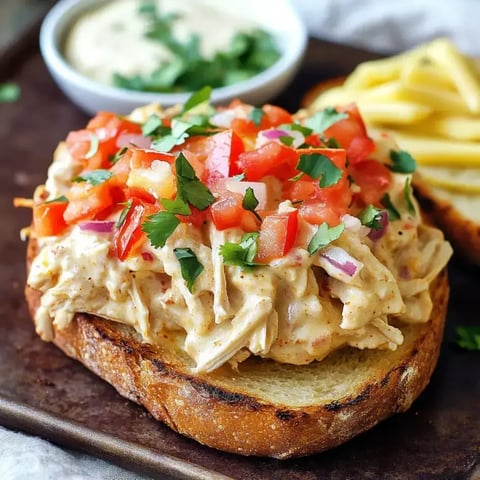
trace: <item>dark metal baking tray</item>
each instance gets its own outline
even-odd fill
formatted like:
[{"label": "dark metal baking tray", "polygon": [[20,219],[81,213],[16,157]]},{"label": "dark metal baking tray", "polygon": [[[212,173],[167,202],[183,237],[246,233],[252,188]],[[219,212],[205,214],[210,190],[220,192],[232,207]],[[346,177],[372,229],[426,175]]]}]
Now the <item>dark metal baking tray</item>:
[{"label": "dark metal baking tray", "polygon": [[[461,350],[453,344],[454,326],[461,324],[479,324],[480,274],[455,260],[450,267],[452,293],[445,339],[439,363],[429,386],[408,412],[394,416],[370,431],[334,450],[310,457],[287,461],[243,457],[217,452],[178,435],[153,419],[144,409],[120,397],[115,390],[52,346],[36,338],[23,298],[25,245],[19,239],[19,229],[29,223],[29,212],[12,208],[13,196],[31,196],[34,187],[43,181],[56,144],[69,130],[81,128],[88,119],[61,94],[48,75],[34,42],[14,62],[0,66],[2,77],[19,83],[22,90],[21,100],[13,104],[0,104],[0,206],[3,222],[0,247],[0,424],[39,435],[61,445],[79,449],[129,468],[167,478],[210,479],[352,479],[479,479],[480,439],[480,353]],[[319,81],[347,73],[358,63],[374,56],[370,53],[311,39],[302,70],[277,102],[292,110],[298,107],[303,93]]]}]

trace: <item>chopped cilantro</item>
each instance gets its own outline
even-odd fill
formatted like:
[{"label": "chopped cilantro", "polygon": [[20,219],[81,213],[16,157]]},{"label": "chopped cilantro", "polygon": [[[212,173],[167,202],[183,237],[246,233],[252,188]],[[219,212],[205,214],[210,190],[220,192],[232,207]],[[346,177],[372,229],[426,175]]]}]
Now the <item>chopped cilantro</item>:
[{"label": "chopped cilantro", "polygon": [[335,185],[341,179],[343,171],[337,167],[328,157],[322,154],[314,153],[309,154],[304,154],[300,155],[300,159],[296,168],[315,179],[321,178],[319,184],[321,188]]},{"label": "chopped cilantro", "polygon": [[162,199],[161,202],[168,212],[175,214],[184,215],[191,215],[191,210],[187,203],[180,198],[176,198],[175,200],[166,199]]},{"label": "chopped cilantro", "polygon": [[307,137],[313,133],[312,129],[295,122],[290,124],[285,124],[278,127],[281,130],[285,130],[297,131],[301,133],[304,137]]},{"label": "chopped cilantro", "polygon": [[382,218],[381,214],[382,210],[379,209],[370,204],[360,213],[358,217],[363,225],[367,226],[373,229],[378,229],[382,228],[381,219]]},{"label": "chopped cilantro", "polygon": [[174,118],[171,125],[171,133],[159,138],[155,139],[152,143],[152,148],[158,151],[163,152],[169,152],[173,147],[177,145],[181,145],[186,139],[189,135],[186,131],[191,127],[191,123],[185,122],[181,120]]},{"label": "chopped cilantro", "polygon": [[194,252],[189,248],[175,248],[173,251],[180,264],[181,273],[183,278],[186,282],[188,288],[192,293],[193,285],[197,277],[201,274],[204,269],[203,265],[199,262]]},{"label": "chopped cilantro", "polygon": [[212,89],[210,86],[206,86],[193,93],[185,103],[183,109],[183,113],[191,110],[197,106],[203,103],[209,102],[211,94]]},{"label": "chopped cilantro", "polygon": [[142,225],[142,229],[147,235],[152,245],[156,248],[163,247],[170,236],[173,233],[180,222],[173,212],[161,211],[158,213],[148,216],[146,221]]},{"label": "chopped cilantro", "polygon": [[250,112],[248,116],[249,119],[252,120],[254,124],[258,126],[260,125],[262,120],[265,115],[265,112],[260,108],[254,107]]},{"label": "chopped cilantro", "polygon": [[0,103],[11,103],[16,102],[20,98],[21,92],[20,88],[17,84],[10,82],[6,83],[0,83]]},{"label": "chopped cilantro", "polygon": [[414,158],[407,152],[402,150],[398,151],[392,150],[390,152],[390,158],[392,162],[390,168],[393,172],[402,173],[411,173],[415,171],[416,167],[416,162]]},{"label": "chopped cilantro", "polygon": [[114,155],[109,158],[109,160],[112,165],[116,164],[127,151],[128,149],[128,147],[124,146]]},{"label": "chopped cilantro", "polygon": [[305,125],[310,128],[316,133],[321,134],[331,126],[339,121],[348,117],[348,115],[344,112],[339,112],[334,108],[328,107],[314,114],[315,115],[305,121]]},{"label": "chopped cilantro", "polygon": [[294,139],[292,136],[284,135],[286,136],[280,136],[279,139],[281,143],[287,146],[292,146]]},{"label": "chopped cilantro", "polygon": [[177,189],[178,195],[183,201],[192,205],[200,210],[204,210],[214,202],[215,198],[208,188],[201,182],[195,174],[194,170],[183,153],[180,153],[176,159],[175,165],[177,176]]},{"label": "chopped cilantro", "polygon": [[94,170],[88,171],[81,175],[72,179],[72,182],[80,183],[85,181],[94,186],[100,185],[112,177],[114,175],[111,171],[103,169]]},{"label": "chopped cilantro", "polygon": [[236,181],[242,181],[244,180],[246,176],[245,173],[241,173],[241,174],[236,175],[230,178],[233,180]]},{"label": "chopped cilantro", "polygon": [[346,226],[342,223],[335,227],[331,227],[325,222],[319,226],[317,231],[312,238],[309,243],[307,249],[310,255],[314,254],[319,250],[332,242],[340,237]]},{"label": "chopped cilantro", "polygon": [[410,214],[415,215],[416,211],[415,206],[412,199],[412,190],[410,180],[410,178],[407,178],[405,182],[404,191],[404,195],[405,201],[407,205],[407,208]]},{"label": "chopped cilantro", "polygon": [[341,148],[341,147],[337,140],[333,137],[330,137],[326,142],[326,146],[329,148],[336,149]]},{"label": "chopped cilantro", "polygon": [[245,269],[249,269],[259,265],[253,261],[257,254],[257,241],[259,234],[255,232],[244,234],[240,243],[226,242],[224,245],[220,246],[220,253],[223,257],[224,264],[228,265],[239,266]]},{"label": "chopped cilantro", "polygon": [[279,59],[280,54],[271,34],[259,29],[253,30],[247,33],[240,32],[232,36],[229,47],[215,53],[211,58],[202,57],[201,40],[197,34],[192,34],[186,38],[177,37],[173,28],[174,24],[180,16],[176,14],[161,14],[152,1],[140,8],[140,13],[146,17],[148,27],[144,34],[148,39],[161,43],[171,54],[171,60],[160,62],[152,66],[152,72],[146,75],[135,75],[131,76],[114,73],[112,80],[115,85],[121,88],[144,91],[163,92],[195,91],[209,84],[214,88],[225,86],[247,79],[266,69]]},{"label": "chopped cilantro", "polygon": [[[157,114],[152,114],[142,126],[142,134],[145,136],[152,136],[160,134],[159,130],[167,128],[163,126],[162,120]],[[167,129],[168,131],[171,129]]]},{"label": "chopped cilantro", "polygon": [[44,203],[46,204],[55,203],[68,203],[69,201],[67,197],[63,195],[62,195],[53,199],[45,201]]},{"label": "chopped cilantro", "polygon": [[254,193],[254,192],[253,188],[249,187],[248,187],[245,192],[244,199],[243,197],[242,204],[243,208],[247,210],[254,211],[256,207],[257,207],[259,202]]},{"label": "chopped cilantro", "polygon": [[475,350],[480,351],[480,327],[474,326],[460,326],[456,328],[457,339],[456,342],[459,346],[468,350]]},{"label": "chopped cilantro", "polygon": [[391,221],[397,220],[401,218],[401,216],[399,212],[393,204],[390,197],[388,193],[385,193],[381,199],[380,201],[381,203],[386,209],[388,213],[389,219]]},{"label": "chopped cilantro", "polygon": [[130,198],[124,205],[124,207],[118,219],[116,224],[116,228],[120,228],[123,224],[125,222],[126,218],[132,207],[132,201]]},{"label": "chopped cilantro", "polygon": [[86,160],[91,158],[97,153],[99,145],[99,140],[98,136],[92,133],[90,133],[90,146],[89,150],[85,156]]}]

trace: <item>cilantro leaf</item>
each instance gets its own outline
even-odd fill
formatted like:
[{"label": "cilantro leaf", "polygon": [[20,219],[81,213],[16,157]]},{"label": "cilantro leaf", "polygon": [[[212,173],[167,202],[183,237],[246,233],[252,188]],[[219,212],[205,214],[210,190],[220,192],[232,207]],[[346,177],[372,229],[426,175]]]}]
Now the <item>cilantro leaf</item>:
[{"label": "cilantro leaf", "polygon": [[414,158],[407,152],[402,150],[398,151],[392,150],[390,152],[390,158],[392,162],[390,168],[393,172],[402,173],[413,173],[416,169],[416,162]]},{"label": "cilantro leaf", "polygon": [[315,115],[305,121],[305,125],[310,128],[311,128],[313,132],[321,134],[331,126],[339,121],[348,117],[348,115],[344,112],[338,112],[334,107],[328,107],[314,114]]},{"label": "cilantro leaf", "polygon": [[342,223],[335,227],[331,227],[325,222],[319,226],[317,231],[312,238],[309,243],[307,249],[310,255],[314,254],[319,250],[332,242],[340,237],[346,226]]},{"label": "cilantro leaf", "polygon": [[59,196],[50,200],[45,201],[44,204],[57,203],[57,202],[60,203],[60,202],[64,203],[68,203],[69,201],[67,197],[63,195]]},{"label": "cilantro leaf", "polygon": [[128,149],[128,147],[124,146],[114,155],[109,158],[110,163],[113,165],[117,163],[123,156],[127,151]]},{"label": "cilantro leaf", "polygon": [[142,229],[147,235],[152,245],[156,248],[164,246],[167,240],[174,231],[180,222],[173,212],[162,211],[147,217],[146,221],[142,224]]},{"label": "cilantro leaf", "polygon": [[12,82],[5,83],[0,83],[0,103],[11,103],[16,102],[20,98],[21,92],[20,87],[16,84]]},{"label": "cilantro leaf", "polygon": [[456,328],[457,339],[456,343],[462,348],[469,350],[475,350],[480,351],[480,327],[474,326],[460,326]]},{"label": "cilantro leaf", "polygon": [[315,153],[305,154],[300,155],[300,159],[296,168],[315,179],[321,178],[319,184],[321,188],[335,185],[341,178],[343,173],[342,169],[338,168],[328,157],[322,154]]},{"label": "cilantro leaf", "polygon": [[125,222],[126,218],[132,207],[132,199],[129,199],[124,205],[124,207],[118,219],[116,224],[116,228],[120,228],[123,224]]},{"label": "cilantro leaf", "polygon": [[183,109],[182,113],[184,113],[203,103],[208,102],[210,99],[212,88],[211,86],[206,86],[201,89],[193,93],[185,103]]},{"label": "cilantro leaf", "polygon": [[142,126],[142,134],[145,136],[151,136],[158,135],[161,129],[168,128],[163,126],[162,120],[157,114],[152,114]]},{"label": "cilantro leaf", "polygon": [[231,176],[231,180],[238,181],[242,181],[244,180],[246,176],[245,173],[241,173],[241,174],[236,175],[232,177]]},{"label": "cilantro leaf", "polygon": [[259,202],[254,193],[254,192],[253,188],[249,187],[248,187],[245,192],[244,199],[243,197],[242,203],[242,207],[245,209],[250,211],[254,211],[257,206],[258,206]]},{"label": "cilantro leaf", "polygon": [[249,269],[259,265],[253,261],[257,254],[257,240],[260,234],[256,232],[244,234],[240,243],[225,242],[225,244],[220,246],[219,254],[223,256],[223,264],[228,265],[239,266],[245,269]]},{"label": "cilantro leaf", "polygon": [[175,200],[165,199],[161,199],[161,202],[168,212],[175,214],[184,215],[191,215],[191,210],[187,203],[180,198],[176,198]]},{"label": "cilantro leaf", "polygon": [[184,280],[186,281],[188,289],[192,292],[193,285],[197,277],[201,274],[204,269],[203,265],[199,262],[194,252],[189,248],[175,248],[173,251],[180,264],[181,273]]},{"label": "cilantro leaf", "polygon": [[83,174],[72,179],[72,182],[80,183],[85,181],[94,186],[100,185],[112,177],[114,175],[111,171],[103,169],[94,170],[88,171]]},{"label": "cilantro leaf", "polygon": [[92,133],[90,133],[90,146],[89,150],[85,156],[86,160],[91,158],[97,153],[99,145],[99,140],[98,136]]},{"label": "cilantro leaf", "polygon": [[287,124],[282,124],[277,127],[279,130],[296,131],[300,132],[304,137],[307,137],[313,133],[312,129],[298,123],[294,122],[293,123]]},{"label": "cilantro leaf", "polygon": [[410,180],[410,178],[407,178],[405,182],[404,191],[404,195],[405,201],[407,205],[407,208],[410,214],[415,215],[416,212],[414,204],[412,198],[412,190]]},{"label": "cilantro leaf", "polygon": [[152,149],[162,152],[168,152],[173,149],[177,145],[182,145],[189,136],[187,130],[191,127],[191,123],[185,122],[178,119],[174,118],[171,125],[171,133],[166,135],[162,137],[156,138],[152,143]]},{"label": "cilantro leaf", "polygon": [[383,211],[370,204],[360,213],[358,217],[363,225],[367,226],[373,229],[382,229],[382,225],[381,221],[382,219],[381,212]]},{"label": "cilantro leaf", "polygon": [[381,203],[386,209],[388,213],[389,219],[391,221],[397,220],[401,218],[401,216],[399,212],[393,204],[391,200],[389,193],[385,193],[381,199],[380,201]]},{"label": "cilantro leaf", "polygon": [[200,210],[204,210],[214,202],[215,198],[208,188],[197,177],[194,170],[182,152],[176,158],[175,164],[177,176],[177,189],[178,195],[183,201],[187,202]]},{"label": "cilantro leaf", "polygon": [[281,143],[287,146],[292,146],[293,142],[294,142],[294,138],[290,136],[280,136],[279,139]]},{"label": "cilantro leaf", "polygon": [[260,108],[254,107],[250,112],[248,116],[249,119],[252,120],[255,125],[258,126],[260,125],[262,120],[265,115],[265,112]]}]

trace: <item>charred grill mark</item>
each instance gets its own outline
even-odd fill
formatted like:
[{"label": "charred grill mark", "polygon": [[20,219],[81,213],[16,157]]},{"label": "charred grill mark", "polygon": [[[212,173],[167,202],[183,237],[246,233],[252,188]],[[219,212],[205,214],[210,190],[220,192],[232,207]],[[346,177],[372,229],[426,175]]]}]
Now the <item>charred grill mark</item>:
[{"label": "charred grill mark", "polygon": [[295,412],[294,412],[287,410],[276,410],[275,413],[275,415],[279,420],[284,421],[289,421],[295,418],[296,416]]},{"label": "charred grill mark", "polygon": [[160,374],[173,376],[189,383],[194,390],[202,397],[206,399],[211,399],[231,405],[240,405],[245,406],[251,410],[256,411],[260,410],[261,405],[256,399],[240,393],[231,392],[202,381],[190,375],[181,373],[170,368],[169,365],[157,359],[152,359],[152,364]]},{"label": "charred grill mark", "polygon": [[260,409],[261,405],[254,398],[238,393],[227,391],[219,387],[202,382],[192,378],[190,382],[192,386],[202,397],[215,400],[232,405],[242,405],[252,410],[256,411]]},{"label": "charred grill mark", "polygon": [[325,404],[325,409],[330,412],[336,412],[342,409],[347,407],[356,405],[360,403],[369,399],[371,391],[371,387],[369,384],[360,394],[353,398],[348,399],[344,401],[334,401],[326,405]]}]

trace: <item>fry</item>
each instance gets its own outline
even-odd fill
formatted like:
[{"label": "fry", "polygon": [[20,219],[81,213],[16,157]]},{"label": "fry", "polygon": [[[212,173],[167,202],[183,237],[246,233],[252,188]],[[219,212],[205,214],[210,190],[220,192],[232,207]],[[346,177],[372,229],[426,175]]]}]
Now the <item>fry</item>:
[{"label": "fry", "polygon": [[458,51],[451,42],[445,39],[438,39],[430,44],[428,50],[429,54],[449,72],[453,81],[457,87],[459,92],[464,99],[471,112],[476,113],[480,113],[480,81],[472,69],[469,63]]}]

